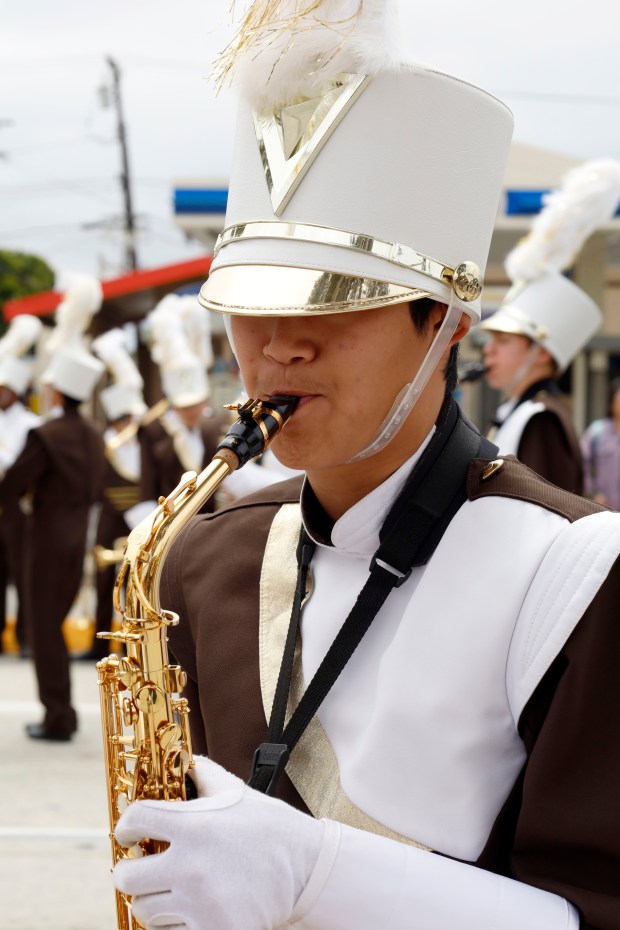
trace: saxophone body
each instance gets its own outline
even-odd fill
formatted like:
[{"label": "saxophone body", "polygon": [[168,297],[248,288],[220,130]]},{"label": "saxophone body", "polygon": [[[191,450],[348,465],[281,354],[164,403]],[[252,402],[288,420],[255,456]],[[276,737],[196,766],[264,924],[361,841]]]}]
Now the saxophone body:
[{"label": "saxophone body", "polygon": [[[263,401],[250,401],[238,408],[239,418],[220,443],[211,463],[198,475],[192,472],[184,474],[178,487],[166,498],[161,498],[158,507],[131,532],[115,586],[114,607],[122,617],[121,630],[97,635],[123,643],[126,652],[124,656],[111,655],[97,664],[102,720],[111,846],[113,865],[122,858],[146,855],[162,851],[167,844],[146,839],[128,851],[113,836],[117,821],[130,802],[143,799],[186,800],[192,795],[193,784],[187,776],[193,765],[187,701],[181,695],[187,680],[184,670],[169,661],[167,630],[180,621],[177,615],[161,607],[159,600],[159,585],[165,558],[175,540],[228,474],[264,451],[295,409],[298,397],[279,396]],[[116,891],[117,930],[143,930],[132,914],[130,898]]]}]

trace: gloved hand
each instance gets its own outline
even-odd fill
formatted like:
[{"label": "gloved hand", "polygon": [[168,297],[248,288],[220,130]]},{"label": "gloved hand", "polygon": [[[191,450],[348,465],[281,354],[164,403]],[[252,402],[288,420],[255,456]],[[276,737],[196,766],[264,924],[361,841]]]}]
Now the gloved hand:
[{"label": "gloved hand", "polygon": [[113,872],[114,883],[119,891],[131,895],[134,915],[148,930],[173,927],[191,930],[272,930],[286,923],[315,866],[323,840],[324,824],[276,799],[260,794],[210,760],[202,759],[199,764],[198,791],[209,795],[187,802],[139,801],[132,804],[119,820],[115,833],[119,843],[129,847],[145,837],[171,843],[163,853],[118,862]]}]

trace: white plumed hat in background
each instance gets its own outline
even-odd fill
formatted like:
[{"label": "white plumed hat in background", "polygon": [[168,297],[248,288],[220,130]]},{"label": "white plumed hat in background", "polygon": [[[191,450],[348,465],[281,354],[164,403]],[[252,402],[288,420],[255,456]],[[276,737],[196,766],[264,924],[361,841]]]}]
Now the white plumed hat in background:
[{"label": "white plumed hat in background", "polygon": [[6,386],[18,396],[22,396],[28,387],[32,378],[34,364],[32,359],[23,357],[37,344],[43,325],[39,318],[31,315],[23,314],[14,318],[5,334],[0,340],[0,386]]},{"label": "white plumed hat in background", "polygon": [[42,383],[50,385],[63,394],[81,401],[88,400],[106,367],[88,351],[85,335],[93,317],[101,307],[103,296],[100,282],[94,277],[82,274],[71,274],[66,276],[66,287],[63,299],[56,312],[56,325],[46,344],[46,351],[52,358],[42,374]]},{"label": "white plumed hat in background", "polygon": [[596,303],[582,290],[561,273],[573,265],[587,239],[598,227],[613,216],[620,201],[620,162],[607,159],[587,162],[569,172],[559,188],[545,197],[543,208],[532,224],[531,230],[506,257],[505,266],[513,286],[497,311],[480,325],[481,330],[513,333],[525,336],[548,350],[561,370],[567,367],[601,325],[602,315]]},{"label": "white plumed hat in background", "polygon": [[[186,327],[184,317],[191,316],[186,309],[182,312],[183,303],[187,299],[174,294],[168,294],[145,319],[146,329],[150,335],[152,359],[159,365],[163,392],[173,407],[182,408],[206,401],[209,395],[209,385],[205,362],[201,356],[204,350],[201,339],[197,340],[196,349],[190,341],[188,330],[192,331],[192,326]],[[207,316],[201,309],[202,317]],[[195,298],[190,299],[196,304]]]},{"label": "white plumed hat in background", "polygon": [[69,345],[59,350],[53,357],[44,374],[45,383],[49,384],[62,394],[82,402],[90,398],[105,369],[104,364],[82,348]]},{"label": "white plumed hat in background", "polygon": [[129,352],[127,334],[120,327],[110,330],[93,340],[91,348],[107,367],[113,383],[99,391],[99,398],[107,418],[111,421],[130,415],[141,416],[147,409],[142,395],[143,379]]},{"label": "white plumed hat in background", "polygon": [[393,38],[396,2],[385,0],[255,0],[239,32],[216,66],[222,82],[233,76],[242,90],[225,228],[216,245],[214,262],[200,298],[205,307],[219,312],[264,315],[296,315],[344,312],[388,305],[427,296],[455,305],[476,320],[481,316],[479,296],[514,122],[508,108],[485,91],[425,66],[404,62]]}]

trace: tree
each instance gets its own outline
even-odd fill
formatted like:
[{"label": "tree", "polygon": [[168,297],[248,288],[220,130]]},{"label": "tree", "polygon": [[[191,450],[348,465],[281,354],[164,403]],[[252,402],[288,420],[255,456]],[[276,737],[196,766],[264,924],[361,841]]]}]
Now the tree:
[{"label": "tree", "polygon": [[[55,277],[53,270],[43,259],[33,255],[5,250],[0,250],[0,311],[5,302],[32,294],[53,289]],[[0,336],[6,327],[5,321],[0,315]]]}]

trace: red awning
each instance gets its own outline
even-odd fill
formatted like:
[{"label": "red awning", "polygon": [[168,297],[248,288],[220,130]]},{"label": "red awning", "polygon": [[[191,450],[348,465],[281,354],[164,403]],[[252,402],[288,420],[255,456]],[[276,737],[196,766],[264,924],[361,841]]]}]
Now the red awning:
[{"label": "red awning", "polygon": [[[147,270],[140,270],[112,279],[101,282],[103,291],[104,302],[123,296],[142,291],[165,287],[172,290],[188,282],[206,278],[212,261],[211,255],[189,261]],[[15,300],[6,302],[3,307],[3,315],[6,322],[10,322],[14,317],[23,314],[43,316],[53,313],[63,298],[63,294],[56,291],[46,291]]]}]

